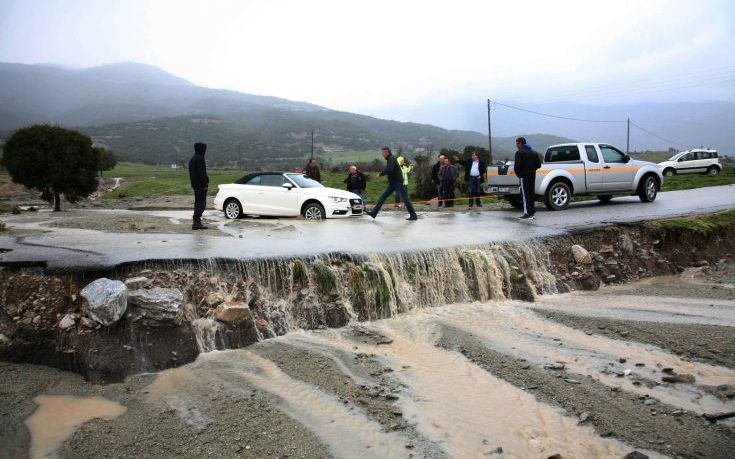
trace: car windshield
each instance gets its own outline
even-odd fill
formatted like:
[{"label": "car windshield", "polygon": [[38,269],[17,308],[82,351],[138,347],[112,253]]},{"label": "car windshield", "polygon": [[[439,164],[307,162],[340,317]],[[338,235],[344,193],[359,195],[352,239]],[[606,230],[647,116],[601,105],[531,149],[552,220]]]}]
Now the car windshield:
[{"label": "car windshield", "polygon": [[678,153],[674,155],[667,160],[669,161],[673,161],[677,159],[677,157],[681,154],[679,153]]},{"label": "car windshield", "polygon": [[287,174],[287,177],[290,179],[300,187],[303,188],[315,188],[324,187],[322,184],[301,174]]}]

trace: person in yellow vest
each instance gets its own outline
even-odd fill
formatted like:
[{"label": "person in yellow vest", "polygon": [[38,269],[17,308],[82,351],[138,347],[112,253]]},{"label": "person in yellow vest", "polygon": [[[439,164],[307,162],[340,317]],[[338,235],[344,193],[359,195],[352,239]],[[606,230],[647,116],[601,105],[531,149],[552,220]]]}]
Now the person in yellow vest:
[{"label": "person in yellow vest", "polygon": [[[403,183],[405,188],[408,194],[408,185],[409,183],[408,176],[411,171],[411,166],[408,165],[407,162],[403,156],[398,156],[396,159],[398,165],[401,171],[403,179]],[[401,207],[401,202],[398,193],[396,193],[394,207]]]}]

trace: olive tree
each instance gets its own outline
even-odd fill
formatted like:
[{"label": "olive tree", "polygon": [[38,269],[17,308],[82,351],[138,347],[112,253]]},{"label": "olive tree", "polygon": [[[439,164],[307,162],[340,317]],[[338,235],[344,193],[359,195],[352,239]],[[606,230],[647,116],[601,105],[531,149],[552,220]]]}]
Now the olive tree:
[{"label": "olive tree", "polygon": [[73,203],[88,196],[97,189],[98,154],[92,147],[92,142],[89,137],[81,133],[55,126],[45,125],[33,125],[19,130],[12,134],[4,146],[3,164],[14,182],[42,192],[42,198],[54,204],[54,211],[60,211],[61,207],[60,203],[62,193],[68,202]]},{"label": "olive tree", "polygon": [[94,149],[98,156],[98,170],[100,174],[100,177],[102,177],[102,172],[105,171],[112,170],[117,164],[117,159],[113,152],[107,149],[100,147],[95,147]]}]

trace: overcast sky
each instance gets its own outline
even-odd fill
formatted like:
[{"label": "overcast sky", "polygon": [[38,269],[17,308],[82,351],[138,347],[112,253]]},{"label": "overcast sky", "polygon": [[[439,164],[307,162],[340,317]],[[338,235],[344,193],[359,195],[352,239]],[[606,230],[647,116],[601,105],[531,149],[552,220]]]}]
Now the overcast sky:
[{"label": "overcast sky", "polygon": [[629,102],[643,100],[735,100],[735,3],[729,0],[557,1],[508,0],[504,1],[389,1],[169,0],[0,0],[0,62],[51,63],[82,67],[125,61],[149,63],[200,85],[306,101],[333,108],[366,113],[379,113],[389,107],[421,103],[492,98],[509,101]]}]

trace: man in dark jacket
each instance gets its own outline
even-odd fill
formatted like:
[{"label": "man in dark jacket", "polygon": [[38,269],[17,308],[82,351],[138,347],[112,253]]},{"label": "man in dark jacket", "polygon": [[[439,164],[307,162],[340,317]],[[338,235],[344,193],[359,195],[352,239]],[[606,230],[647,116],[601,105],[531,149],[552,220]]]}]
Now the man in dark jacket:
[{"label": "man in dark jacket", "polygon": [[206,205],[206,198],[208,189],[209,179],[207,175],[205,159],[206,147],[206,143],[195,143],[194,147],[195,153],[189,161],[189,172],[191,185],[194,191],[195,204],[194,205],[193,221],[192,230],[207,229],[202,223],[201,218]]},{"label": "man in dark jacket", "polygon": [[348,169],[348,175],[344,182],[346,185],[347,192],[348,191],[358,195],[364,200],[364,193],[366,186],[366,179],[363,173],[358,170],[356,166],[350,165]]},{"label": "man in dark jacket", "polygon": [[440,168],[442,167],[444,160],[444,155],[440,153],[437,163],[432,167],[431,176],[431,184],[435,186],[436,193],[438,200],[438,207],[442,207],[443,203],[441,193],[441,187],[439,175]]},{"label": "man in dark jacket", "polygon": [[525,138],[519,137],[516,141],[517,151],[515,155],[514,170],[520,181],[520,188],[523,205],[524,214],[519,218],[524,219],[533,219],[535,212],[535,182],[536,172],[541,166],[540,156],[534,151],[530,147],[527,143]]},{"label": "man in dark jacket", "polygon": [[467,191],[469,199],[469,207],[473,207],[473,203],[480,207],[481,203],[480,197],[481,195],[481,184],[485,178],[487,167],[486,162],[480,159],[477,151],[473,151],[470,158],[462,160],[455,156],[456,161],[465,167],[465,179],[467,186]]},{"label": "man in dark jacket", "polygon": [[304,175],[309,178],[321,183],[320,171],[317,165],[316,159],[312,158],[304,169]]},{"label": "man in dark jacket", "polygon": [[384,202],[394,191],[405,204],[405,206],[409,213],[407,220],[417,220],[417,215],[409,199],[408,194],[403,182],[403,175],[400,167],[397,162],[396,158],[391,154],[391,150],[387,147],[382,147],[381,153],[386,160],[386,168],[380,174],[380,176],[387,176],[388,184],[371,211],[366,214],[375,219]]},{"label": "man in dark jacket", "polygon": [[444,201],[444,207],[454,207],[455,195],[456,179],[458,175],[458,168],[452,164],[449,158],[445,156],[443,159],[443,163],[439,170],[441,200],[440,202]]}]

